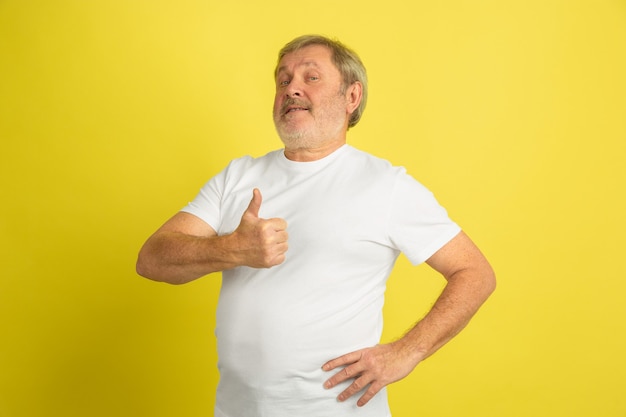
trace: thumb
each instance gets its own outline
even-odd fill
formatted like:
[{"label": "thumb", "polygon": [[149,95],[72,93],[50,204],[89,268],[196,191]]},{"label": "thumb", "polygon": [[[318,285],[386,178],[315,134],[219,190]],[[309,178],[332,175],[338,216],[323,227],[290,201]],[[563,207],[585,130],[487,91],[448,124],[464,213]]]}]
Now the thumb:
[{"label": "thumb", "polygon": [[253,196],[245,213],[249,213],[258,218],[259,210],[261,205],[262,199],[261,193],[260,193],[259,189],[255,188],[253,191]]}]

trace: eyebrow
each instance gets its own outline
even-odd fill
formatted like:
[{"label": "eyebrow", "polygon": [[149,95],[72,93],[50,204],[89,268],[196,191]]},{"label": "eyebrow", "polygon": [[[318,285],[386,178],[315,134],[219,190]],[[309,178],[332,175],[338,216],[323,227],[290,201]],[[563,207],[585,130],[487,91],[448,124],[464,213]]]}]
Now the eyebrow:
[{"label": "eyebrow", "polygon": [[[306,61],[302,63],[297,65],[297,67],[305,66],[306,67],[314,67],[319,69],[320,68],[316,61]],[[276,71],[276,75],[277,75],[286,70],[286,66],[279,66]]]}]

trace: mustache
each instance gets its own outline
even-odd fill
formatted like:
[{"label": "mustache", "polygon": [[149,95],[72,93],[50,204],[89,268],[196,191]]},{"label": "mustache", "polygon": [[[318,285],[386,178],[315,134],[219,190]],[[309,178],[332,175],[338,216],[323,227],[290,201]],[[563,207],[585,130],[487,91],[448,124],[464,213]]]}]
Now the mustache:
[{"label": "mustache", "polygon": [[281,107],[281,114],[285,114],[288,110],[289,108],[294,107],[300,107],[308,109],[310,108],[310,104],[303,100],[294,98],[290,98],[286,100],[285,101]]}]

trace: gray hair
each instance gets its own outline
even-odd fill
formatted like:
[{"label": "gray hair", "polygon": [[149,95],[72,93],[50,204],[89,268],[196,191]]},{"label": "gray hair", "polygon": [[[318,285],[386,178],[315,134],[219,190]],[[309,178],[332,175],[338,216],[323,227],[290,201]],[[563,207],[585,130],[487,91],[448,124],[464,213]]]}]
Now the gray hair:
[{"label": "gray hair", "polygon": [[[313,45],[319,45],[327,47],[331,52],[332,61],[339,71],[343,79],[342,86],[342,93],[345,93],[346,89],[354,83],[358,81],[362,84],[362,98],[360,104],[351,115],[348,125],[348,128],[355,126],[358,123],[365,108],[367,100],[367,76],[365,67],[357,54],[352,50],[338,41],[319,35],[304,35],[294,39],[288,43],[279,51],[278,64],[285,55]],[[274,75],[277,76],[278,63]]]}]

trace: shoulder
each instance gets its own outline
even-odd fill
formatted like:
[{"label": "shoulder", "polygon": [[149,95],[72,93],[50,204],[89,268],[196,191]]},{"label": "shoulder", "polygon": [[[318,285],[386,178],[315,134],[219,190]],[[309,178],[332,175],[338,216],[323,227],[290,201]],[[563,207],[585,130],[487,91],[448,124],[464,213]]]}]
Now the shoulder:
[{"label": "shoulder", "polygon": [[404,199],[409,197],[424,201],[427,201],[433,198],[433,192],[412,175],[408,173],[406,167],[399,165],[395,165],[391,162],[383,158],[371,154],[350,146],[347,153],[359,176],[370,184],[379,184],[386,189],[397,198]]},{"label": "shoulder", "polygon": [[256,157],[248,155],[241,156],[234,159],[229,162],[224,171],[228,174],[247,171],[255,167],[260,167],[265,166],[271,164],[279,156],[280,150],[276,150],[268,153],[262,156]]},{"label": "shoulder", "polygon": [[405,167],[393,165],[390,161],[367,152],[348,145],[345,154],[346,158],[352,166],[359,169],[365,175],[381,178],[391,178],[396,179],[406,174],[406,170]]}]

